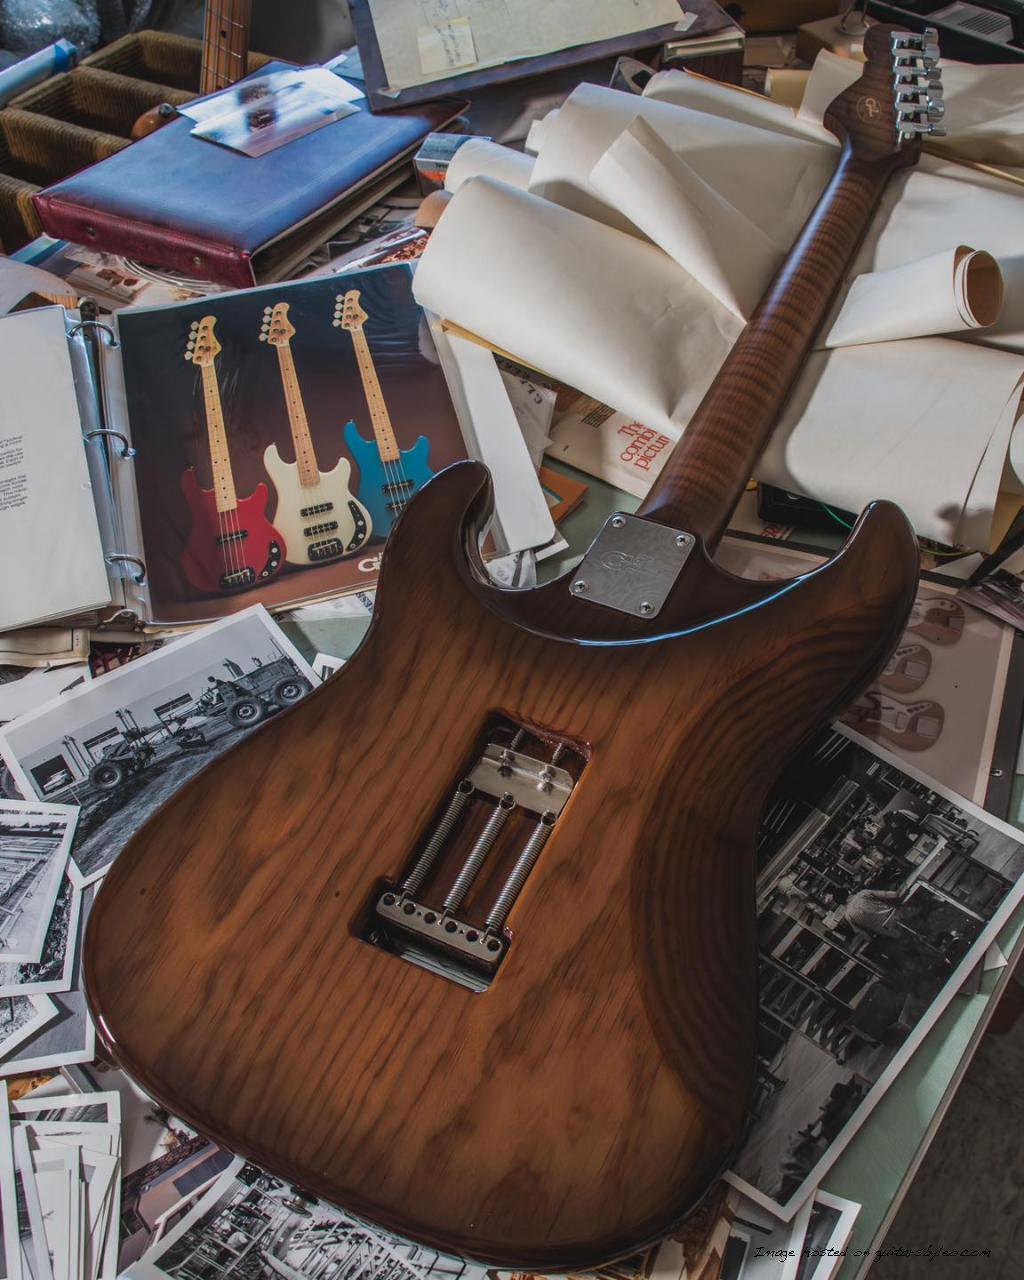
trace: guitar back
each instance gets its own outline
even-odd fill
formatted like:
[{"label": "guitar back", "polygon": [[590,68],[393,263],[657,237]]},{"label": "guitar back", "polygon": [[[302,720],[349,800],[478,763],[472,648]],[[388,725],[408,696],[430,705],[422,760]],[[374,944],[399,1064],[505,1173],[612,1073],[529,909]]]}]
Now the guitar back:
[{"label": "guitar back", "polygon": [[[487,472],[476,462],[453,466],[426,485],[397,522],[385,549],[373,622],[363,646],[338,676],[200,774],[145,826],[109,872],[88,924],[84,973],[98,1024],[113,1053],[167,1109],[278,1175],[403,1235],[504,1268],[573,1272],[628,1253],[668,1233],[707,1188],[741,1138],[753,1080],[756,1018],[753,842],[763,800],[789,755],[879,673],[900,636],[916,593],[918,550],[905,516],[888,503],[871,504],[834,560],[788,583],[749,582],[724,573],[709,557],[784,403],[891,171],[914,160],[935,108],[931,40],[875,25],[865,39],[866,71],[827,116],[844,139],[835,176],[636,517],[613,516],[572,575],[533,591],[503,591],[489,583],[477,550],[491,507]],[[351,332],[377,437],[395,454],[354,291],[339,296],[338,326]],[[201,331],[200,357],[216,355]]]},{"label": "guitar back", "polygon": [[[370,641],[326,687],[200,775],[150,822],[111,870],[93,913],[86,950],[87,983],[103,1030],[119,1060],[164,1104],[235,1151],[395,1231],[498,1264],[561,1270],[621,1254],[665,1233],[719,1170],[741,1134],[752,1079],[756,1020],[753,834],[777,762],[883,664],[912,602],[917,566],[902,514],[883,504],[868,512],[846,552],[794,585],[734,580],[694,553],[667,610],[653,623],[630,619],[561,592],[503,593],[486,584],[473,548],[487,490],[482,467],[463,463],[436,477],[398,525],[388,545]],[[479,992],[375,944],[368,923],[382,886],[403,876],[496,714],[570,747],[580,762],[575,786],[506,923],[511,945],[490,984]]]}]

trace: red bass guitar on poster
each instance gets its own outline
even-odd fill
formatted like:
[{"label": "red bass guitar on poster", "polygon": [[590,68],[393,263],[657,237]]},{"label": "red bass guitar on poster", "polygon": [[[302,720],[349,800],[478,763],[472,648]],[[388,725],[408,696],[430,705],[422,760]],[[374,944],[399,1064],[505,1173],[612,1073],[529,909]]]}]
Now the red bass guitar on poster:
[{"label": "red bass guitar on poster", "polygon": [[283,537],[267,518],[268,488],[261,481],[249,497],[238,499],[235,488],[215,366],[221,348],[214,334],[215,317],[207,316],[192,325],[185,358],[201,371],[214,488],[201,489],[194,467],[184,472],[181,487],[191,512],[192,532],[183,556],[183,568],[191,587],[204,594],[218,594],[253,588],[278,573],[286,554]]}]

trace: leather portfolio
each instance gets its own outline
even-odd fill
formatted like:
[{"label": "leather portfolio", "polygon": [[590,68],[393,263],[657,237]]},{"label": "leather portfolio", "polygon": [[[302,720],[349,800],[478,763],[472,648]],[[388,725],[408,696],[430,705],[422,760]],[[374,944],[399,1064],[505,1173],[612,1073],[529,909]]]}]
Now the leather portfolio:
[{"label": "leather portfolio", "polygon": [[[34,195],[33,199],[44,229],[49,235],[145,262],[185,276],[241,287],[277,280],[294,268],[312,249],[405,177],[403,164],[429,132],[442,128],[467,107],[465,101],[449,99],[381,115],[371,114],[363,98],[353,113],[257,158],[191,136],[194,120],[183,116],[126,149]],[[269,62],[261,73],[285,68],[290,64]]]}]

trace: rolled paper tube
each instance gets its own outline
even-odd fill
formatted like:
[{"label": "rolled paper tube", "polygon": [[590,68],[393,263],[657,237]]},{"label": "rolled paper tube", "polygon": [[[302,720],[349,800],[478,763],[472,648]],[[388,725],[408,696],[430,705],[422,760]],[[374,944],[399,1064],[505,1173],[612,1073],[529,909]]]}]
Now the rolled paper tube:
[{"label": "rolled paper tube", "polygon": [[605,201],[620,212],[739,318],[748,320],[780,264],[783,255],[763,231],[702,179],[682,157],[675,154],[644,119],[638,117],[616,140],[591,171],[589,182]]},{"label": "rolled paper tube", "polygon": [[486,175],[523,190],[527,189],[535,162],[532,157],[481,138],[468,141],[456,150],[448,167],[445,179],[445,189],[453,193],[471,177]]},{"label": "rolled paper tube", "polygon": [[1000,268],[991,254],[962,245],[895,268],[859,275],[853,282],[823,345],[829,348],[953,333],[991,326],[1000,318],[1004,290]]}]

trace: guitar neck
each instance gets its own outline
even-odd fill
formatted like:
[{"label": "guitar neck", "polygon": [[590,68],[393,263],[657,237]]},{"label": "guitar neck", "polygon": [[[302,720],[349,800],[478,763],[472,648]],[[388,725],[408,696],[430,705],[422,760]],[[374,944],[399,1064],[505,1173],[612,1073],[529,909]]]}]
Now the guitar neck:
[{"label": "guitar neck", "polygon": [[848,144],[844,143],[837,169],[790,252],[728,356],[638,513],[702,536],[710,551],[717,544],[769,439],[862,238],[892,170],[853,156]]},{"label": "guitar neck", "polygon": [[200,94],[207,95],[234,83],[246,74],[252,6],[252,0],[208,0],[205,16]]},{"label": "guitar neck", "polygon": [[237,509],[237,499],[232,472],[217,378],[214,366],[210,364],[202,367],[204,398],[216,509],[222,513]]},{"label": "guitar neck", "polygon": [[291,349],[289,345],[277,345],[277,351],[282,381],[300,481],[303,488],[318,484],[320,475]]},{"label": "guitar neck", "polygon": [[383,462],[393,462],[399,458],[400,452],[366,338],[362,329],[352,329],[351,333],[364,392],[368,405],[373,429],[380,457]]}]

